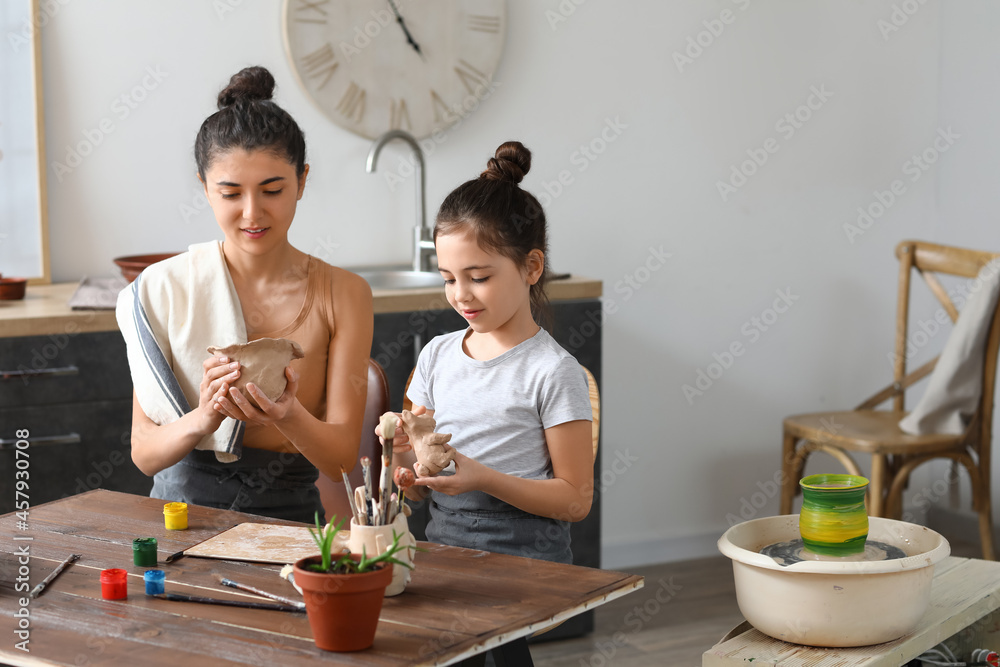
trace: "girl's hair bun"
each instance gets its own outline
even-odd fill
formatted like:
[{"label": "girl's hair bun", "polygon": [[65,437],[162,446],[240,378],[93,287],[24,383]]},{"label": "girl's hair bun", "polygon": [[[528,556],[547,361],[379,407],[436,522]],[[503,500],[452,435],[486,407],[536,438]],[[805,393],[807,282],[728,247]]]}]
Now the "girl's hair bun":
[{"label": "girl's hair bun", "polygon": [[220,110],[230,106],[238,101],[271,100],[275,86],[275,79],[265,67],[256,66],[246,68],[235,74],[231,78],[228,85],[218,94],[218,106]]},{"label": "girl's hair bun", "polygon": [[531,159],[531,153],[522,143],[515,141],[508,141],[499,146],[495,153],[495,157],[489,159],[487,169],[479,176],[483,179],[505,181],[515,184],[519,184],[530,169]]}]

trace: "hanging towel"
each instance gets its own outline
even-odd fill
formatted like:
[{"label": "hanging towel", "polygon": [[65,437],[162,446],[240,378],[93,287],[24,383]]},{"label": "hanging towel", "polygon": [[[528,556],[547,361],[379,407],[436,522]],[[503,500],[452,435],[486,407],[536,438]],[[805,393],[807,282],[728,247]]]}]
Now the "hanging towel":
[{"label": "hanging towel", "polygon": [[[209,355],[207,348],[211,345],[225,345],[248,342],[240,303],[227,268],[220,241],[191,245],[189,251],[149,266],[118,296],[116,314],[119,327],[124,336],[133,384],[139,404],[152,421],[161,425],[175,421],[198,404],[204,361]],[[202,439],[195,448],[214,451],[219,462],[228,463],[240,459],[245,423],[227,417],[216,431]]]},{"label": "hanging towel", "polygon": [[899,422],[900,429],[912,435],[931,434],[962,435],[975,412],[981,393],[986,340],[1000,289],[1000,260],[994,260],[981,269],[973,286],[974,290],[960,314],[930,377],[926,391],[913,411]]}]

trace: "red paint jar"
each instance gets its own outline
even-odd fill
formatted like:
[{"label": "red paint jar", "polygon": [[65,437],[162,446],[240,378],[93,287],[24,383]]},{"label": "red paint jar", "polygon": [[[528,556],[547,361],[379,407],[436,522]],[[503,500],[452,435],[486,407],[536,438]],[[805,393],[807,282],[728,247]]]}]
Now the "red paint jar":
[{"label": "red paint jar", "polygon": [[127,571],[119,568],[102,570],[100,577],[102,598],[109,600],[119,600],[127,598]]}]

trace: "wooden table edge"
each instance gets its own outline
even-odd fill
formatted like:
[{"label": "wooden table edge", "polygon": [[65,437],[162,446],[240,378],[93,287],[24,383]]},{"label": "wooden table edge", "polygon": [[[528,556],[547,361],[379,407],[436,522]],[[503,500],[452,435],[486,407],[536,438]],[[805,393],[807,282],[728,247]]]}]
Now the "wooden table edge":
[{"label": "wooden table edge", "polygon": [[436,667],[446,667],[510,642],[533,634],[538,631],[584,612],[591,608],[596,607],[633,592],[644,587],[644,578],[638,575],[627,575],[620,583],[601,587],[589,599],[574,607],[542,620],[523,625],[518,624],[483,642],[478,641],[457,655],[441,661],[425,663],[426,665]]}]

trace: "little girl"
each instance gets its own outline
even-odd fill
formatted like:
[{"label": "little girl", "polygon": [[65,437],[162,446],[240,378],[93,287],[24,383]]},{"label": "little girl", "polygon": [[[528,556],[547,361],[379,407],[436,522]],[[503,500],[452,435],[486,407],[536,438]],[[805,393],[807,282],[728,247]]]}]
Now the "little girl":
[{"label": "little girl", "polygon": [[[422,350],[407,394],[417,415],[425,410],[437,420],[436,432],[451,433],[455,457],[455,473],[417,479],[412,498],[430,493],[430,521],[425,532],[430,541],[571,564],[569,523],[585,519],[593,502],[591,412],[586,376],[580,364],[535,322],[545,304],[546,223],[540,203],[517,185],[530,168],[530,153],[519,141],[501,144],[480,177],[462,184],[445,199],[438,214],[434,234],[439,270],[445,281],[447,301],[468,321],[468,329],[436,337]],[[392,465],[412,466],[415,458],[401,429],[394,438],[395,451],[403,453]]]}]

